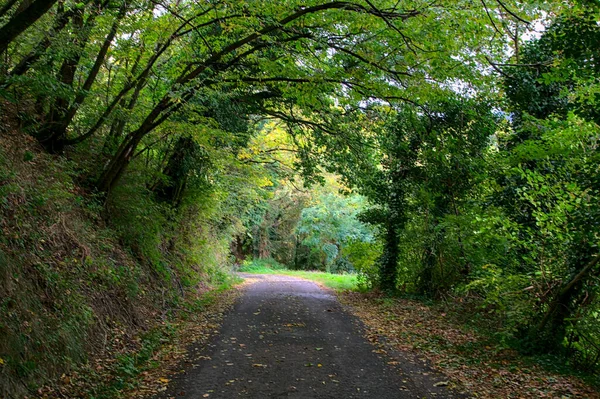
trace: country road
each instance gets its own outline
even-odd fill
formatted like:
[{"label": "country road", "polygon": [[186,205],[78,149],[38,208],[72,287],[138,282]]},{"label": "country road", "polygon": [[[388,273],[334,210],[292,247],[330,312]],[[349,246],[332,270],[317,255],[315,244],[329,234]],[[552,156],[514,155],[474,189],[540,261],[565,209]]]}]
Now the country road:
[{"label": "country road", "polygon": [[379,354],[363,336],[360,321],[343,309],[332,293],[309,281],[285,276],[240,274],[248,281],[244,293],[224,320],[220,333],[207,347],[190,357],[195,360],[187,365],[184,372],[175,376],[167,389],[156,398],[354,398],[448,398],[463,397],[446,389],[443,377],[404,353],[393,359]]}]

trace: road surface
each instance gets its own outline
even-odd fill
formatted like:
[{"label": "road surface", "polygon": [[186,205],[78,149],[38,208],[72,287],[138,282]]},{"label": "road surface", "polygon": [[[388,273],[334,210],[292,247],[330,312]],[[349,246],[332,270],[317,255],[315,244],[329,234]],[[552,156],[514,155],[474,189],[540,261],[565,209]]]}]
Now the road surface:
[{"label": "road surface", "polygon": [[360,321],[344,310],[332,293],[310,281],[286,276],[240,274],[250,282],[244,289],[244,293],[224,320],[220,334],[205,348],[193,353],[183,372],[174,377],[166,390],[156,398],[258,398],[378,398],[447,398],[464,397],[447,389],[443,376],[432,371],[422,362],[406,354],[399,354],[395,359],[381,354],[364,338]]}]

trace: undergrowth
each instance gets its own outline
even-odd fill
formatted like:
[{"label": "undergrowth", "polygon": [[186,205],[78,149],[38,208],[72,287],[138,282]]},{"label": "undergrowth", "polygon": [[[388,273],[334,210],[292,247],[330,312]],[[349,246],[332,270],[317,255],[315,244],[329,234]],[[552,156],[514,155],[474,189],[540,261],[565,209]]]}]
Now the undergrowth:
[{"label": "undergrowth", "polygon": [[107,371],[103,368],[95,386],[86,394],[91,398],[110,398],[129,388],[136,374],[145,367],[155,351],[172,333],[166,326],[182,311],[202,308],[210,299],[209,291],[219,286],[228,287],[232,281],[227,266],[229,231],[217,230],[210,216],[217,212],[208,205],[196,219],[184,215],[174,215],[167,207],[152,201],[145,187],[133,178],[123,181],[107,204],[79,185],[83,172],[76,169],[67,158],[45,154],[32,138],[13,129],[0,137],[0,398],[37,397],[41,391],[47,396],[67,395],[74,376],[80,373],[96,373],[88,365],[99,358],[110,359],[111,380],[104,381]]}]

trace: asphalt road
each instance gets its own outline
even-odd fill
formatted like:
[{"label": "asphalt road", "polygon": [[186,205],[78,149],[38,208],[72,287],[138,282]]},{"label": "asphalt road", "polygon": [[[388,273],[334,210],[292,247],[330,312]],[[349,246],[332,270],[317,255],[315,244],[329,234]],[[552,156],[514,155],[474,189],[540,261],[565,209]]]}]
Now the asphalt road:
[{"label": "asphalt road", "polygon": [[330,398],[446,398],[463,397],[447,390],[443,376],[432,371],[421,361],[406,354],[397,353],[395,358],[381,354],[363,337],[361,322],[345,311],[330,292],[309,281],[285,276],[241,274],[250,281],[242,296],[225,319],[220,333],[209,346],[192,354],[193,361],[186,364],[184,372],[174,376],[167,390],[161,393],[157,398]]}]

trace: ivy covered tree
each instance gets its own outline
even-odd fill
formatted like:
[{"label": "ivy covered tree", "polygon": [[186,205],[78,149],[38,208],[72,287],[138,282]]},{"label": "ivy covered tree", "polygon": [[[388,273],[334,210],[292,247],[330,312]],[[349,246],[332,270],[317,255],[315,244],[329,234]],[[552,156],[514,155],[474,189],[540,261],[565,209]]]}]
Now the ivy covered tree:
[{"label": "ivy covered tree", "polygon": [[[496,127],[496,119],[485,102],[449,95],[446,99],[422,107],[408,106],[402,107],[376,138],[376,146],[372,164],[357,172],[350,164],[342,172],[348,180],[376,206],[363,214],[363,220],[380,225],[385,245],[379,263],[380,267],[379,284],[383,290],[396,291],[397,285],[400,239],[412,212],[418,212],[427,221],[430,239],[428,243],[423,243],[421,270],[417,277],[421,291],[432,292],[434,285],[433,274],[440,257],[437,252],[438,236],[443,234],[439,226],[446,214],[459,214],[459,209],[469,190],[477,181],[482,162],[482,156]],[[459,274],[468,275],[469,271],[468,261],[465,259]],[[423,203],[423,194],[427,192],[427,201]]]}]

